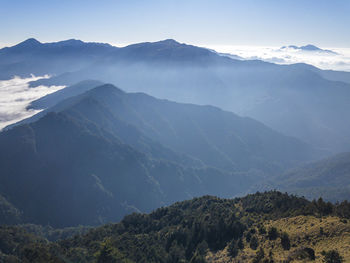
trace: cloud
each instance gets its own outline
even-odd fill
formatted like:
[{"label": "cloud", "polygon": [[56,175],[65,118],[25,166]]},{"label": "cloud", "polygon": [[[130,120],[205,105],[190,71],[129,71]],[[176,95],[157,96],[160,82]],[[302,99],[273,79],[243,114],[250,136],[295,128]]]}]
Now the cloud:
[{"label": "cloud", "polygon": [[28,110],[27,107],[32,101],[63,88],[66,86],[47,86],[29,87],[29,82],[44,78],[49,78],[49,76],[45,76],[37,77],[33,75],[29,78],[23,78],[15,77],[9,80],[0,81],[0,130],[9,125],[16,122],[29,117],[41,111],[39,110]]},{"label": "cloud", "polygon": [[[350,48],[329,48],[312,51],[308,51],[297,48],[283,47],[285,48],[273,47],[245,46],[219,46],[209,46],[207,47],[221,53],[227,53],[236,55],[246,60],[257,59],[269,62],[280,64],[307,63],[322,69],[328,69],[344,71],[350,71]],[[326,52],[331,51],[333,52]]]}]

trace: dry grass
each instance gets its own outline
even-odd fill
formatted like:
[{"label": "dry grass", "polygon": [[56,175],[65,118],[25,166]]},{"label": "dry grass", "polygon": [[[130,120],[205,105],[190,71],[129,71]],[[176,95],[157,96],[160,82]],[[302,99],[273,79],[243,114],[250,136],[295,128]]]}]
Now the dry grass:
[{"label": "dry grass", "polygon": [[[320,253],[324,250],[327,251],[335,248],[343,257],[346,262],[350,262],[350,222],[344,223],[339,217],[329,217],[317,218],[313,216],[297,216],[297,217],[281,219],[274,221],[268,221],[264,224],[267,230],[274,225],[280,232],[284,232],[288,233],[292,246],[290,250],[283,250],[279,237],[273,241],[268,240],[266,236],[258,235],[260,244],[264,249],[266,257],[272,250],[274,262],[285,262],[289,258],[293,258],[293,253],[300,248],[307,247],[314,249],[316,258],[316,261],[296,260],[294,259],[288,262],[313,262],[318,263],[322,262],[323,257]],[[249,248],[249,244],[245,243],[245,247],[243,251],[240,251],[237,257],[233,259],[229,256],[226,249],[215,253],[209,252],[207,255],[208,262],[218,263],[241,262],[251,262],[257,252]]]}]

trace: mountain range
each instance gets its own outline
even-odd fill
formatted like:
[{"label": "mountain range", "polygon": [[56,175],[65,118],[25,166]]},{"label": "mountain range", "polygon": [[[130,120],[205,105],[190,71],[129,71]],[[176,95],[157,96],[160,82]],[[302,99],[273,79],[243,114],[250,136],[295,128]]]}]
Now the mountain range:
[{"label": "mountain range", "polygon": [[[1,170],[0,193],[3,197],[4,207],[9,207],[9,215],[20,217],[22,221],[61,227],[82,224],[98,224],[112,220],[117,220],[131,211],[147,211],[176,201],[206,194],[212,194],[229,197],[248,191],[251,185],[303,162],[321,157],[324,153],[297,139],[283,135],[250,118],[244,118],[211,106],[200,106],[189,104],[183,104],[157,99],[143,93],[126,93],[112,85],[105,84],[59,102],[54,106],[24,122],[0,133],[0,164]],[[76,85],[80,87],[83,85],[97,83],[88,81]]]},{"label": "mountain range", "polygon": [[[89,43],[73,40],[45,44],[30,39],[13,47],[0,49],[0,72],[4,78],[16,72],[23,77],[28,73],[57,75],[31,83],[32,87],[39,85],[63,84],[70,86],[32,102],[27,108],[43,110],[30,118],[10,126],[0,133],[0,224],[33,223],[63,227],[82,224],[95,225],[117,220],[131,212],[148,212],[160,206],[206,194],[228,197],[240,195],[256,190],[276,188],[313,198],[322,195],[328,200],[337,201],[348,197],[348,155],[344,154],[321,160],[332,153],[348,150],[350,126],[344,121],[349,110],[350,86],[347,82],[348,72],[323,71],[306,64],[278,65],[257,61],[240,61],[220,55],[208,49],[182,44],[172,40],[131,45],[123,48],[117,48],[107,44]],[[107,81],[122,84],[123,91]],[[140,91],[158,95],[159,99]],[[231,112],[226,109],[238,111],[240,115]]]},{"label": "mountain range", "polygon": [[32,86],[57,84],[70,86],[87,79],[94,79],[119,86],[129,92],[143,92],[161,98],[182,102],[217,106],[223,109],[256,119],[284,134],[296,137],[317,147],[336,153],[350,150],[350,125],[343,121],[349,112],[350,86],[350,73],[322,70],[306,64],[278,65],[257,60],[253,61],[236,60],[204,48],[179,43],[171,39],[152,43],[148,42],[131,45],[121,48],[114,47],[107,44],[87,43],[77,40],[70,40],[53,43],[40,43],[32,38],[13,47],[0,49],[0,79],[8,79],[14,75],[27,76],[32,73],[38,75],[51,74],[52,78],[31,83]]}]

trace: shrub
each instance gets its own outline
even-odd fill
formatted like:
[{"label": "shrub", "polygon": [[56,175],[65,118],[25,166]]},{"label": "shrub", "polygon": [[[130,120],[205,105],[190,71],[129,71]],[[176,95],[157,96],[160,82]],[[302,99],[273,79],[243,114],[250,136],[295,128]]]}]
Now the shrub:
[{"label": "shrub", "polygon": [[261,247],[260,249],[257,253],[255,257],[252,262],[254,263],[258,263],[262,261],[264,259],[265,255],[264,251]]},{"label": "shrub", "polygon": [[344,262],[344,260],[342,256],[338,253],[339,252],[335,250],[331,250],[329,251],[324,253],[324,257],[323,261],[326,263],[340,263]]},{"label": "shrub", "polygon": [[281,244],[284,250],[289,250],[291,246],[290,244],[290,240],[288,234],[284,232],[281,236]]},{"label": "shrub", "polygon": [[278,231],[276,227],[271,227],[268,232],[268,238],[271,240],[276,240],[278,236]]},{"label": "shrub", "polygon": [[262,224],[259,228],[259,234],[261,235],[265,235],[266,233],[266,229]]}]

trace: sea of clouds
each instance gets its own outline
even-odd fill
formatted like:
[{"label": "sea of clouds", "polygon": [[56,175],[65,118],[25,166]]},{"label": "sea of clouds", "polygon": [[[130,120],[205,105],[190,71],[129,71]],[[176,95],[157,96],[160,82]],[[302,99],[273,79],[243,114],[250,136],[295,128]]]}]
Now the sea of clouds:
[{"label": "sea of clouds", "polygon": [[233,58],[247,59],[249,60],[256,59],[279,64],[307,63],[322,69],[327,69],[343,71],[350,71],[350,48],[325,48],[334,52],[335,53],[319,51],[304,51],[299,49],[289,48],[270,47],[246,46],[214,45],[216,46],[207,46],[207,47],[216,51],[232,57]]},{"label": "sea of clouds", "polygon": [[0,130],[9,125],[17,122],[23,119],[30,117],[37,113],[41,110],[35,110],[27,109],[28,105],[33,101],[48,94],[64,88],[66,86],[47,86],[29,87],[29,82],[44,78],[49,78],[49,76],[40,76],[40,77],[32,75],[31,77],[25,78],[15,77],[9,80],[0,80]]}]

